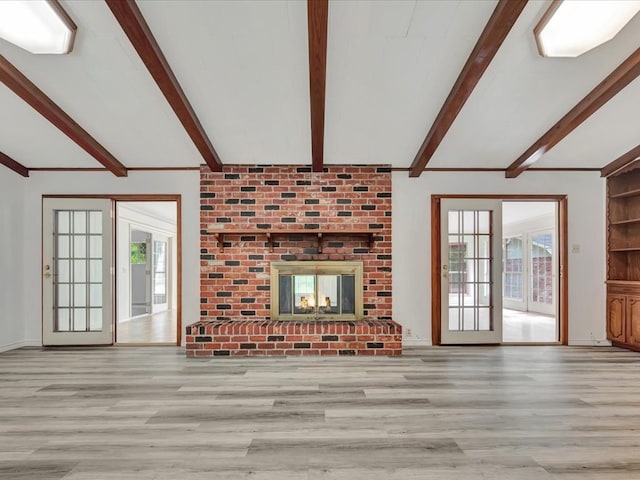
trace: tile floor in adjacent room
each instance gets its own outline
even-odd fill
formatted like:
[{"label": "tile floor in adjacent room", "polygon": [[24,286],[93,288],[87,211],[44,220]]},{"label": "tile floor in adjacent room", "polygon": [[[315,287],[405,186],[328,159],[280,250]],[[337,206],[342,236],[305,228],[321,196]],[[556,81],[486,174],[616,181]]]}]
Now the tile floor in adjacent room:
[{"label": "tile floor in adjacent room", "polygon": [[525,312],[508,309],[503,309],[503,342],[524,343],[543,343],[558,342],[558,328],[555,316],[541,314],[533,312]]},{"label": "tile floor in adjacent room", "polygon": [[407,349],[402,357],[227,358],[187,359],[178,347],[143,347],[52,349],[21,349],[0,354],[0,478],[4,480],[253,479],[293,480],[302,479],[412,479],[607,480],[640,478],[640,354],[610,347],[439,347]]}]

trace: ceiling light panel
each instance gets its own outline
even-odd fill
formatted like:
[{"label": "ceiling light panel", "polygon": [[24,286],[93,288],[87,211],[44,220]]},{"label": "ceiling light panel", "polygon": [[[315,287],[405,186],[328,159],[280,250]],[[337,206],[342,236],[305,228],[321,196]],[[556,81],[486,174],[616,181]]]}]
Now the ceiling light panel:
[{"label": "ceiling light panel", "polygon": [[640,0],[554,0],[534,30],[537,46],[541,55],[547,57],[576,57],[583,54],[612,39],[640,10]]},{"label": "ceiling light panel", "polygon": [[71,52],[77,27],[56,0],[1,0],[0,5],[0,37],[9,42],[34,54],[66,54]]}]

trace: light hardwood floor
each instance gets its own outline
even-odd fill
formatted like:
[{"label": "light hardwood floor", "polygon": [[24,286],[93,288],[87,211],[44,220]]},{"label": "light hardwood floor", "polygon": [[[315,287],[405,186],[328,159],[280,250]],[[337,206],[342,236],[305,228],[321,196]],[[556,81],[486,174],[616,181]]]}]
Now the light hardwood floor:
[{"label": "light hardwood floor", "polygon": [[141,348],[125,347],[96,349],[22,349],[0,354],[0,478],[85,480],[210,479],[345,479],[415,480],[639,479],[640,471],[640,354],[613,348],[535,347],[444,347],[407,349],[404,356],[396,358],[318,358],[186,359],[182,349],[175,347]]},{"label": "light hardwood floor", "polygon": [[155,343],[171,343],[176,344],[177,334],[177,312],[173,310],[153,314],[138,316],[117,324],[117,344],[127,343],[146,344]]}]

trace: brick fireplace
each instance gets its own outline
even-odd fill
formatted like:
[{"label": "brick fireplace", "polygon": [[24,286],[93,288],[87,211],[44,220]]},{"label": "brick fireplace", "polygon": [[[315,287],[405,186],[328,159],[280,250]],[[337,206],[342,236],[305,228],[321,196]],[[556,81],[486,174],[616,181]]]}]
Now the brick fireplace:
[{"label": "brick fireplace", "polygon": [[[401,350],[401,327],[392,321],[391,296],[391,173],[388,167],[364,166],[331,166],[315,174],[309,167],[283,166],[227,166],[220,174],[203,167],[201,171],[200,279],[201,321],[187,327],[187,355],[192,356],[232,355],[359,354],[399,354]],[[271,262],[302,262],[307,261],[362,262],[362,319],[334,325],[335,321],[319,320],[312,325],[303,321],[276,321],[271,318]]]}]

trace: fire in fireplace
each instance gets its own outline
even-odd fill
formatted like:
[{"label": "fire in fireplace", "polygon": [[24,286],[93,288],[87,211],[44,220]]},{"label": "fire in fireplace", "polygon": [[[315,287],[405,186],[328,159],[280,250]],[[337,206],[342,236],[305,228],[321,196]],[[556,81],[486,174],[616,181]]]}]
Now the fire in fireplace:
[{"label": "fire in fireplace", "polygon": [[360,320],[363,314],[362,293],[363,271],[362,262],[336,261],[305,261],[299,262],[292,261],[288,262],[271,262],[271,318],[275,320],[314,320],[318,319],[337,320]]}]

